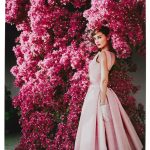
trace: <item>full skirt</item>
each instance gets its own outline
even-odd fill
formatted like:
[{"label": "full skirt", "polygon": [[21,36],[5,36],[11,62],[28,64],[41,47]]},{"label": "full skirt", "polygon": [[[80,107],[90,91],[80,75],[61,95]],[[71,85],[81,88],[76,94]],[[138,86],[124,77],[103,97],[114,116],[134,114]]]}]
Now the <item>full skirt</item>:
[{"label": "full skirt", "polygon": [[144,147],[143,146],[130,120],[127,114],[121,104],[117,96],[114,91],[110,88],[107,88],[107,95],[108,103],[105,105],[100,105],[99,91],[100,91],[99,85],[93,85],[91,84],[88,89],[87,93],[85,97],[81,112],[78,128],[75,141],[75,145],[74,150],[140,150]]}]

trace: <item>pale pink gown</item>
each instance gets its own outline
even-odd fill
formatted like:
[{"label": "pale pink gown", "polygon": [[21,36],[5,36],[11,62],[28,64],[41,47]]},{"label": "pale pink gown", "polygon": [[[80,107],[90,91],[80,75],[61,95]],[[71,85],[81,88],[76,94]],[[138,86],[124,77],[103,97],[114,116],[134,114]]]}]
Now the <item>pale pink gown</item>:
[{"label": "pale pink gown", "polygon": [[[140,150],[144,147],[143,146],[130,120],[127,114],[121,104],[117,96],[114,91],[110,88],[107,88],[107,93],[108,103],[104,105],[100,105],[100,98],[99,96],[100,88],[101,72],[100,63],[97,63],[96,60],[97,56],[100,57],[100,52],[98,52],[90,63],[89,66],[89,71],[90,85],[86,94],[82,108],[77,132],[75,142],[74,150]],[[112,62],[111,52],[106,50],[106,54],[108,62],[108,67],[111,67],[113,60]]]}]

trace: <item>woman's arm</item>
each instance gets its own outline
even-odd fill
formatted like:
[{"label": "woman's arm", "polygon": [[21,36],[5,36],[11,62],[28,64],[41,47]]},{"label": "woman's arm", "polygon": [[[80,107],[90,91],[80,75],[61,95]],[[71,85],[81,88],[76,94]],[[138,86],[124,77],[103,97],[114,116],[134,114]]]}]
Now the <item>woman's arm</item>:
[{"label": "woman's arm", "polygon": [[106,96],[108,81],[108,76],[109,72],[107,62],[107,57],[105,52],[103,50],[101,53],[101,64],[100,62],[101,68],[101,75],[100,90],[100,100],[101,104],[105,104],[106,102],[106,100],[107,96]]}]

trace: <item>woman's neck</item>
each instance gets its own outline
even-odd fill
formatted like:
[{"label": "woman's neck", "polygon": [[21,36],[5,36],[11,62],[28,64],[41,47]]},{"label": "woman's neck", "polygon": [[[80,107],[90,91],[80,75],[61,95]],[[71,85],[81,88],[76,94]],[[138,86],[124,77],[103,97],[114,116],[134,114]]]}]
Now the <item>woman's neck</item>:
[{"label": "woman's neck", "polygon": [[99,49],[100,52],[105,51],[109,51],[109,46],[107,46],[101,49]]}]

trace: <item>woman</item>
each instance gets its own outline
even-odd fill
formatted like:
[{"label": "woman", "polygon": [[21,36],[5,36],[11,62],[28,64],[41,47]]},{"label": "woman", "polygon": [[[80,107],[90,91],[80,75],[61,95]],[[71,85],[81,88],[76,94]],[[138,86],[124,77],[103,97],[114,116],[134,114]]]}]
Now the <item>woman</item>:
[{"label": "woman", "polygon": [[86,94],[82,108],[81,114],[75,141],[75,145],[74,150],[142,150],[143,146],[129,118],[122,106],[116,94],[112,89],[107,87],[109,78],[109,72],[115,63],[115,54],[110,51],[110,46],[109,27],[102,26],[99,30],[94,30],[92,34],[95,43],[98,48],[98,51],[89,65],[89,71],[90,85]]}]

